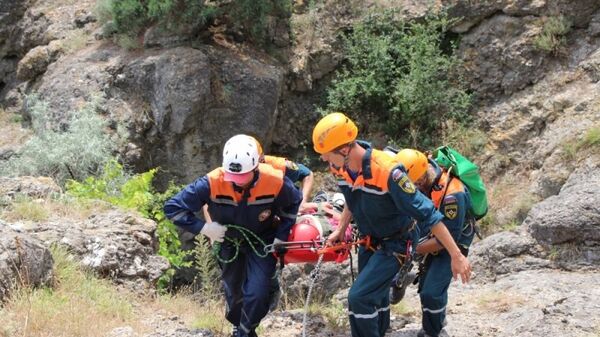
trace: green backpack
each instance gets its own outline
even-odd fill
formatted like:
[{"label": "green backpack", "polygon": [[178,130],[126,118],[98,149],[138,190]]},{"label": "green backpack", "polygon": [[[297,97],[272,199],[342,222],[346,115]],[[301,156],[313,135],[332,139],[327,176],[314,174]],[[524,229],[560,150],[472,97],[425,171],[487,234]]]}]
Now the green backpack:
[{"label": "green backpack", "polygon": [[471,206],[470,211],[475,217],[478,220],[484,217],[488,211],[488,206],[486,189],[478,170],[478,166],[470,161],[455,150],[447,146],[442,146],[433,151],[433,157],[438,164],[460,179],[462,183],[466,185],[469,190],[471,199]]}]

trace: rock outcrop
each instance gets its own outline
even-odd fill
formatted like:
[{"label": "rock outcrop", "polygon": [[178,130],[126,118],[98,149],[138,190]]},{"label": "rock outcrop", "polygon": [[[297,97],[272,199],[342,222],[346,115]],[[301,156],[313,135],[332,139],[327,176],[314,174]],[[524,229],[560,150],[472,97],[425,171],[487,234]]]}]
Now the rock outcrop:
[{"label": "rock outcrop", "polygon": [[590,158],[580,168],[573,172],[558,194],[534,205],[520,228],[512,232],[501,232],[488,237],[474,245],[471,256],[476,269],[482,276],[490,277],[532,269],[549,268],[560,268],[569,270],[597,268],[600,257],[600,210],[598,206],[600,195],[598,162]]},{"label": "rock outcrop", "polygon": [[561,248],[560,257],[567,258],[581,264],[597,266],[600,261],[600,166],[589,159],[587,163],[572,173],[558,195],[550,197],[534,206],[523,224],[528,230],[532,237],[541,243],[556,250]]},{"label": "rock outcrop", "polygon": [[153,221],[142,218],[138,215],[128,214],[119,210],[113,210],[103,213],[97,214],[82,222],[72,221],[67,219],[57,220],[52,220],[42,223],[22,225],[22,229],[48,246],[58,244],[66,247],[81,260],[81,264],[95,271],[99,275],[137,290],[146,290],[154,287],[158,279],[169,266],[166,259],[155,254],[158,248],[155,235],[156,225]]},{"label": "rock outcrop", "polygon": [[550,268],[554,266],[552,262],[539,256],[544,256],[544,251],[528,233],[523,232],[502,232],[494,234],[473,245],[469,257],[473,265],[476,279],[493,279],[500,275],[503,275],[531,269]]},{"label": "rock outcrop", "polygon": [[0,220],[0,302],[6,300],[11,293],[16,287],[23,286],[37,286],[48,285],[52,280],[52,276],[53,260],[49,250],[41,242],[30,236],[17,230],[10,225]]},{"label": "rock outcrop", "polygon": [[[561,1],[492,0],[488,1],[442,0],[432,3],[437,7],[446,7],[450,18],[458,18],[451,30],[460,35],[458,55],[465,63],[466,77],[475,98],[477,121],[488,137],[485,150],[475,158],[487,180],[497,225],[512,222],[520,227],[492,235],[473,245],[470,256],[476,273],[473,285],[451,288],[448,333],[454,336],[484,335],[489,336],[577,336],[598,334],[598,263],[600,259],[600,198],[598,145],[584,146],[587,133],[600,126],[600,2],[595,0]],[[346,31],[368,8],[382,4],[399,8],[400,16],[418,20],[427,12],[425,1],[351,1],[329,0],[310,7],[298,0],[292,22],[292,43],[286,26],[270,17],[267,35],[278,49],[278,60],[250,47],[240,36],[227,41],[226,26],[212,41],[207,31],[202,38],[196,27],[175,36],[151,27],[142,39],[145,49],[126,51],[109,40],[91,41],[95,18],[91,11],[93,0],[64,3],[18,0],[0,2],[0,103],[11,110],[20,110],[24,96],[33,92],[49,103],[49,114],[58,118],[97,96],[103,97],[100,112],[111,121],[111,133],[122,123],[129,131],[119,152],[139,171],[161,166],[160,186],[171,180],[189,182],[219,164],[223,140],[236,133],[249,133],[289,154],[311,151],[309,131],[319,114],[314,110],[343,59],[338,33]],[[83,263],[101,275],[137,289],[151,286],[169,264],[156,254],[155,224],[134,214],[110,208],[83,220],[51,217],[47,221],[0,223],[0,296],[4,297],[25,273],[27,284],[40,285],[49,281],[52,261],[46,248],[50,244],[65,244]],[[325,264],[312,299],[334,298],[343,304],[334,323],[315,317],[311,336],[348,336],[343,296],[351,282],[347,265]],[[4,207],[21,194],[37,200],[61,193],[54,183],[33,178],[1,179],[0,204]],[[559,52],[551,53],[534,47],[547,19],[563,15],[572,23]],[[392,337],[414,336],[419,328],[419,298],[411,287],[406,300],[414,311],[394,314]],[[311,265],[286,267],[282,283],[288,297],[303,298],[307,292]],[[301,313],[286,311],[265,322],[267,336],[295,335],[300,331]],[[174,323],[172,336],[212,335],[205,331],[180,328]],[[70,50],[67,46],[79,32],[83,38],[81,45]],[[130,336],[132,329],[125,327],[109,332],[115,336]],[[157,326],[155,336],[171,333]],[[100,40],[108,35],[94,34]],[[343,328],[330,329],[328,324]]]},{"label": "rock outcrop", "polygon": [[[321,265],[319,272],[316,276],[311,295],[311,302],[324,303],[330,302],[341,290],[349,287],[352,283],[350,267],[348,261],[340,264],[328,262]],[[281,283],[283,290],[284,300],[295,303],[302,303],[306,298],[314,273],[315,266],[312,264],[290,264],[285,267],[282,273],[281,279]],[[357,273],[355,265],[355,273]]]},{"label": "rock outcrop", "polygon": [[[35,242],[46,250],[53,245],[60,245],[65,247],[80,260],[82,264],[102,276],[133,289],[140,290],[153,289],[158,279],[169,266],[168,260],[156,254],[159,245],[155,234],[156,223],[133,213],[127,212],[107,206],[107,210],[93,215],[83,221],[51,214],[47,221],[3,223],[3,227],[9,227],[18,232],[22,240]],[[50,178],[1,178],[0,195],[6,207],[20,194],[35,199],[61,198],[60,190]],[[39,268],[35,270],[42,273],[43,269]]]},{"label": "rock outcrop", "polygon": [[18,179],[5,177],[0,177],[0,194],[4,200],[13,200],[18,195],[22,195],[33,198],[49,198],[62,192],[60,187],[50,178],[46,177],[28,177],[19,177]]},{"label": "rock outcrop", "polygon": [[263,140],[269,139],[277,117],[277,106],[282,88],[283,78],[281,69],[251,58],[244,58],[225,50],[208,46],[198,48],[180,47],[159,53],[150,52],[129,62],[117,73],[111,97],[122,100],[134,119],[132,140],[140,150],[140,156],[136,162],[148,168],[161,166],[169,175],[168,179],[184,182],[190,182],[220,164],[222,145],[227,138],[239,133],[252,134]]},{"label": "rock outcrop", "polygon": [[26,81],[34,79],[37,76],[45,72],[49,64],[54,63],[62,51],[60,42],[55,40],[44,46],[38,46],[30,50],[19,62],[17,66],[17,77],[19,80]]},{"label": "rock outcrop", "polygon": [[159,185],[164,186],[170,180],[189,182],[219,165],[223,141],[236,133],[249,133],[266,140],[270,138],[277,116],[277,106],[282,86],[283,77],[279,68],[257,60],[242,57],[223,49],[207,46],[197,48],[179,47],[164,51],[149,50],[140,54],[130,55],[114,46],[98,45],[64,57],[61,62],[51,64],[45,74],[35,86],[40,98],[48,102],[49,114],[58,115],[74,110],[97,95],[104,98],[103,110],[114,123],[127,124],[129,133],[122,151],[126,160],[140,171],[156,167],[162,168],[158,178]]}]

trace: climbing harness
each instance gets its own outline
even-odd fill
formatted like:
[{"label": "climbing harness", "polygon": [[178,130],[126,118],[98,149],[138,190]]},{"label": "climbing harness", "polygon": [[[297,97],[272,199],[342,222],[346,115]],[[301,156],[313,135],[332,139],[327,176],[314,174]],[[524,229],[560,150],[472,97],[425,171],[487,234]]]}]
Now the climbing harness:
[{"label": "climbing harness", "polygon": [[413,267],[412,241],[408,240],[405,254],[395,254],[395,256],[398,260],[401,266],[397,276],[395,286],[399,288],[403,286],[404,281]]}]

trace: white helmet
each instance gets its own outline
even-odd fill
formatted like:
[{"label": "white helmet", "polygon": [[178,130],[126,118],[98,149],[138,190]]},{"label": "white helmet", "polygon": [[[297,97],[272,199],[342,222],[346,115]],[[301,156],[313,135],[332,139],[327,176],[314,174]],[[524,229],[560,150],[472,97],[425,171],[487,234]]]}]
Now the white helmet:
[{"label": "white helmet", "polygon": [[239,175],[250,172],[258,166],[259,162],[259,155],[256,141],[251,136],[240,134],[234,136],[228,140],[225,144],[223,152],[223,159],[222,166],[225,171],[232,174]]}]

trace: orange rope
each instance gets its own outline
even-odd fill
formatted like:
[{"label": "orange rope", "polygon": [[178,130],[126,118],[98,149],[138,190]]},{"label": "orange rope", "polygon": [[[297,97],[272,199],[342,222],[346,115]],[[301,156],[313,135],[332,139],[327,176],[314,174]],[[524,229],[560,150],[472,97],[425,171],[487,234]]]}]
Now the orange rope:
[{"label": "orange rope", "polygon": [[335,252],[344,249],[348,249],[352,247],[353,246],[360,245],[364,245],[369,249],[371,249],[371,240],[370,236],[366,236],[366,237],[360,240],[352,242],[348,242],[336,245],[330,246],[317,250],[316,254],[323,254],[331,252]]}]

